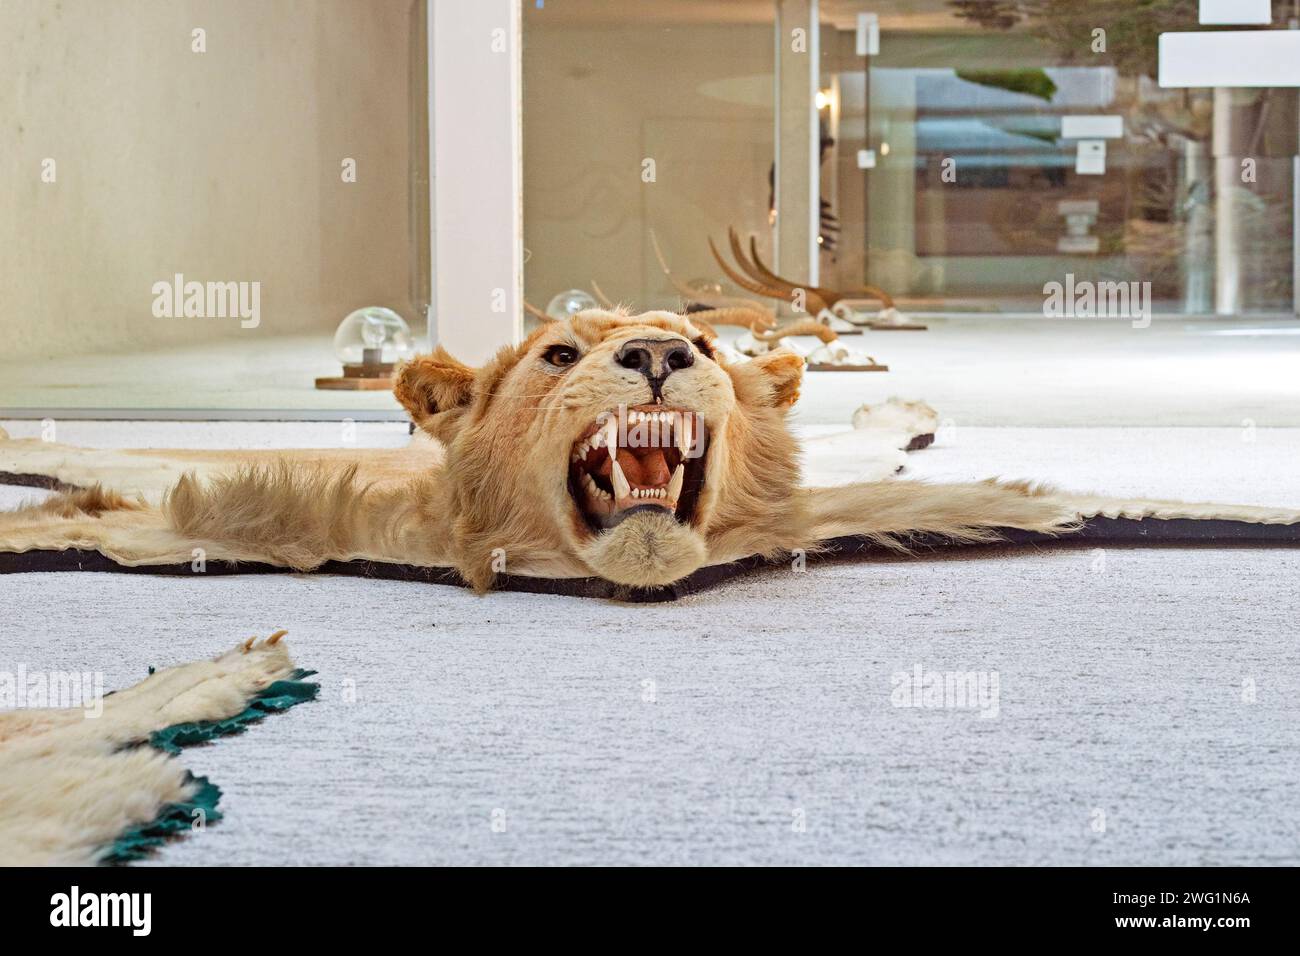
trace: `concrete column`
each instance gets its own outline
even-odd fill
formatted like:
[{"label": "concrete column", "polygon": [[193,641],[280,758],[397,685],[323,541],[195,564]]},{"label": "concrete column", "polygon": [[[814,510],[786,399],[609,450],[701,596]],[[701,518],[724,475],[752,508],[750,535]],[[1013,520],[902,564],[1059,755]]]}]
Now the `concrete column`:
[{"label": "concrete column", "polygon": [[1242,229],[1240,203],[1240,144],[1239,113],[1234,104],[1234,89],[1217,87],[1214,92],[1213,137],[1213,156],[1215,175],[1215,312],[1221,315],[1239,314],[1242,310],[1241,257]]},{"label": "concrete column", "polygon": [[819,250],[816,242],[819,231],[819,138],[816,99],[820,73],[818,0],[776,0],[777,19],[775,61],[775,249],[776,271],[791,281],[816,285],[819,280]]},{"label": "concrete column", "polygon": [[1212,293],[1214,286],[1214,235],[1212,223],[1213,217],[1209,202],[1209,184],[1212,167],[1205,144],[1199,140],[1183,139],[1182,144],[1182,162],[1180,168],[1180,193],[1187,196],[1189,207],[1185,223],[1186,237],[1182,268],[1183,299],[1182,308],[1189,313],[1201,314],[1210,312],[1213,307]]},{"label": "concrete column", "polygon": [[431,270],[434,289],[430,333],[432,344],[441,344],[462,361],[480,365],[502,346],[522,339],[521,90],[520,0],[432,0],[428,17],[430,64],[429,118],[431,169]]},{"label": "concrete column", "polygon": [[1292,247],[1293,269],[1293,310],[1295,315],[1300,316],[1300,155],[1295,155],[1293,159],[1292,182]]}]

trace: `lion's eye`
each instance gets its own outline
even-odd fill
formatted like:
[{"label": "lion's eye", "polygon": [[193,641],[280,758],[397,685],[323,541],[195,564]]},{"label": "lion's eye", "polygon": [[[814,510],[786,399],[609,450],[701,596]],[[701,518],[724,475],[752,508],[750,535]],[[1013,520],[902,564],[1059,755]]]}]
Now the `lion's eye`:
[{"label": "lion's eye", "polygon": [[578,350],[572,346],[566,345],[553,345],[545,351],[544,357],[547,362],[558,367],[564,367],[573,365],[578,361],[580,356]]}]

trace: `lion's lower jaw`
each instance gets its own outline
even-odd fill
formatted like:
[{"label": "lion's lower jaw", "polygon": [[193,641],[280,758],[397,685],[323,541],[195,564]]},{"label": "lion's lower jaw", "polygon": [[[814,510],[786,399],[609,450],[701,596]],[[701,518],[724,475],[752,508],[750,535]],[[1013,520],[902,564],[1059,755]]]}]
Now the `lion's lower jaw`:
[{"label": "lion's lower jaw", "polygon": [[667,514],[642,513],[629,516],[611,530],[599,534],[580,549],[580,558],[601,577],[619,584],[647,587],[662,586],[680,580],[705,564],[707,552],[703,536],[690,527],[680,524]]}]

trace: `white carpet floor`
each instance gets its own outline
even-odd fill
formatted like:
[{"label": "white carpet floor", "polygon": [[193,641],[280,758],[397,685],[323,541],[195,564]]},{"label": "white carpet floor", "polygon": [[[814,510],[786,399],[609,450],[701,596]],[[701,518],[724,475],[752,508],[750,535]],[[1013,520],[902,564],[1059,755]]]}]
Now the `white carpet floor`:
[{"label": "white carpet floor", "polygon": [[[629,606],[581,599],[501,593],[481,598],[451,587],[306,576],[181,579],[125,575],[31,574],[0,577],[0,666],[103,670],[109,688],[135,682],[149,667],[211,654],[241,638],[285,626],[300,664],[320,670],[323,698],[182,758],[223,787],[223,822],[169,845],[150,862],[168,864],[387,863],[664,863],[1213,864],[1300,863],[1300,653],[1296,644],[1300,550],[1196,549],[1056,549],[833,565],[763,572],[671,605]],[[957,420],[933,448],[911,455],[909,472],[920,477],[1028,476],[1113,493],[1300,505],[1300,428],[985,428]],[[338,444],[339,425],[59,423],[59,441],[120,446]],[[892,674],[923,670],[997,672],[1000,690],[996,719],[968,709],[907,709],[891,705]],[[401,442],[400,425],[357,425],[360,445]],[[42,493],[0,488],[0,508]],[[14,436],[39,433],[39,422],[2,423]]]},{"label": "white carpet floor", "polygon": [[[872,332],[844,339],[891,367],[888,373],[809,373],[796,418],[804,424],[838,425],[845,420],[845,395],[876,402],[890,395],[922,396],[958,426],[1239,426],[1248,418],[1259,427],[1300,426],[1300,321],[1239,318],[1220,320],[1159,319],[1143,330],[1123,321],[1053,320],[950,315],[927,317],[928,332]],[[391,394],[317,391],[313,379],[338,372],[327,337],[274,336],[260,329],[228,341],[170,350],[19,361],[0,360],[0,409],[32,409],[64,418],[59,409],[94,408],[125,417],[140,417],[137,409],[225,409],[256,417],[269,409],[296,410],[292,416],[401,415]]]}]

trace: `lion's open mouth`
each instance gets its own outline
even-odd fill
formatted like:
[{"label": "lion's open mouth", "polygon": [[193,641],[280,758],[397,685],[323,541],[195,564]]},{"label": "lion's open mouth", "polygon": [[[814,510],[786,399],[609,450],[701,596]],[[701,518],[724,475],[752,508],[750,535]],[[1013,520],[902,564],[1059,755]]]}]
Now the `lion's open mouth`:
[{"label": "lion's open mouth", "polygon": [[678,522],[691,523],[704,479],[706,438],[703,418],[690,410],[653,405],[643,405],[606,413],[584,431],[571,448],[568,488],[586,522],[595,531],[611,528],[632,512],[655,508],[671,513]]}]

